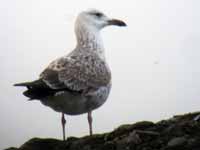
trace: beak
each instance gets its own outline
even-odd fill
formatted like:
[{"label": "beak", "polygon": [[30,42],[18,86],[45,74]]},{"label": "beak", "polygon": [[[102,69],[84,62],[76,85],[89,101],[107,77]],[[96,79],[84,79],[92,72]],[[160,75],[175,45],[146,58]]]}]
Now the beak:
[{"label": "beak", "polygon": [[126,23],[120,20],[116,19],[110,19],[112,20],[108,20],[108,25],[112,25],[121,26],[127,26]]}]

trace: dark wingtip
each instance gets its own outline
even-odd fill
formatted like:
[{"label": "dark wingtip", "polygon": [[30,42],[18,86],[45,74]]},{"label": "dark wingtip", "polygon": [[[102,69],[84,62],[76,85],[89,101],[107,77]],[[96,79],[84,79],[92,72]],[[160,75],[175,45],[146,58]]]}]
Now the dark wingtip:
[{"label": "dark wingtip", "polygon": [[14,86],[28,86],[29,82],[26,82],[22,83],[18,83],[12,85]]},{"label": "dark wingtip", "polygon": [[15,83],[17,84],[13,84],[13,86],[21,86],[21,84]]}]

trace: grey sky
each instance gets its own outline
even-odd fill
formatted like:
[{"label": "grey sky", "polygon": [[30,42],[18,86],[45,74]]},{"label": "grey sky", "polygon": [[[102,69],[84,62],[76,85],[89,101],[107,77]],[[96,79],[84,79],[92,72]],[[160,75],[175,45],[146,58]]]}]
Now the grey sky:
[{"label": "grey sky", "polygon": [[[121,1],[109,0],[103,0],[99,1],[89,0],[80,1],[76,0],[70,1],[62,0],[58,1],[50,0],[20,0],[16,2],[13,0],[0,2],[0,48],[1,52],[0,57],[1,76],[0,85],[0,136],[0,149],[12,146],[18,146],[27,140],[33,137],[43,137],[62,138],[62,134],[60,120],[60,114],[55,112],[36,101],[28,102],[22,94],[24,88],[16,88],[12,86],[13,83],[32,80],[36,79],[40,73],[53,59],[66,54],[74,48],[75,44],[75,39],[73,26],[75,18],[79,12],[88,8],[95,8],[104,11],[108,16],[124,20],[128,24],[128,28],[107,27],[102,32],[107,59],[112,71],[113,79],[113,87],[108,101],[100,108],[93,113],[94,121],[94,133],[100,133],[110,131],[121,124],[130,123],[143,120],[149,120],[156,121],[180,113],[184,113],[192,111],[198,111],[200,108],[199,92],[200,86],[200,70],[199,66],[200,60],[200,10],[199,12],[200,1],[196,0],[170,0],[166,1],[156,0],[125,0]],[[67,121],[67,131],[68,136],[82,136],[88,134],[88,126],[85,114],[78,116],[66,117]]]}]

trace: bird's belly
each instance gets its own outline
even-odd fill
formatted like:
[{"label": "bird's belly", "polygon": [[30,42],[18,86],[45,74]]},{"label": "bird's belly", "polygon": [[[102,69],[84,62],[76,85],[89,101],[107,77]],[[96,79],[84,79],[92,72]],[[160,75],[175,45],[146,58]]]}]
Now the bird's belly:
[{"label": "bird's belly", "polygon": [[86,113],[95,109],[99,107],[107,100],[110,91],[111,85],[105,87],[101,87],[95,91],[94,91],[88,95],[86,95],[78,93],[74,93],[67,91],[62,91],[53,96],[50,96],[40,101],[45,105],[51,107],[52,109],[58,112],[62,112],[69,115],[76,115]]}]

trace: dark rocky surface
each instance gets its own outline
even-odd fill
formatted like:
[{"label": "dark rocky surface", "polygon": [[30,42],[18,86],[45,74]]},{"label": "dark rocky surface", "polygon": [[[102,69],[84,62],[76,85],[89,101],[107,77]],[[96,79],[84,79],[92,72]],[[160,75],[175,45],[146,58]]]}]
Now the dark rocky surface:
[{"label": "dark rocky surface", "polygon": [[200,112],[196,112],[194,113],[190,113],[183,115],[179,115],[167,120],[163,120],[156,123],[145,121],[140,122],[133,124],[123,125],[119,127],[113,131],[109,133],[101,134],[79,138],[71,137],[66,141],[63,141],[55,139],[48,139],[34,138],[28,141],[18,148],[9,148],[5,150],[200,150]]}]

